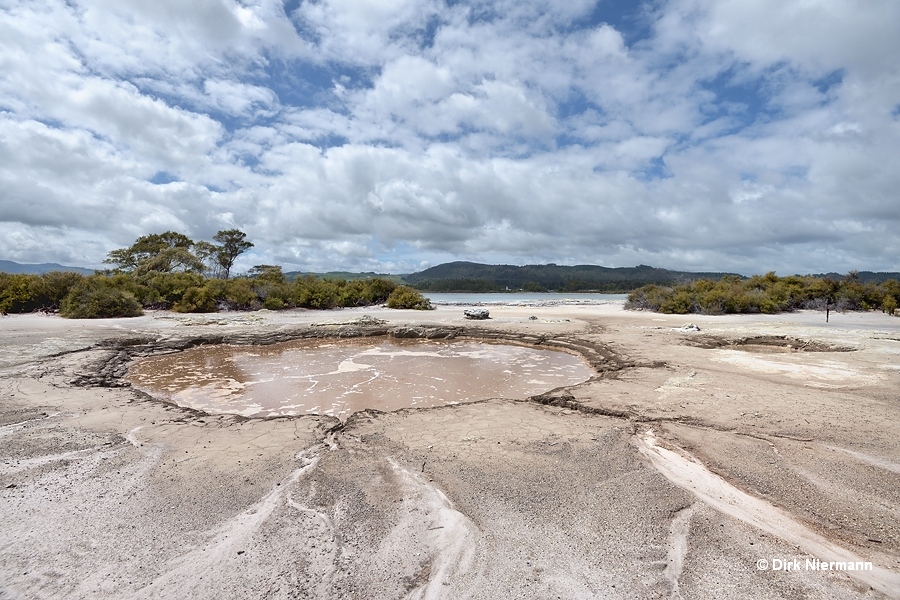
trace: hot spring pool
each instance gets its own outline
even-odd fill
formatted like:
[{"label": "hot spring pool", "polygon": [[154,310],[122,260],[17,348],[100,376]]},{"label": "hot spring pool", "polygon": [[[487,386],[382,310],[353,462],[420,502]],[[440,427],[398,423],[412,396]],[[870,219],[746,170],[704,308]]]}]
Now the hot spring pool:
[{"label": "hot spring pool", "polygon": [[355,412],[369,408],[388,411],[412,407],[430,407],[493,398],[523,398],[589,379],[594,373],[580,357],[563,352],[522,346],[468,341],[436,341],[359,338],[348,340],[304,340],[265,346],[202,346],[178,353],[144,359],[131,366],[128,377],[133,386],[153,396],[209,413],[229,413],[255,417],[318,414],[334,416],[344,420]]}]

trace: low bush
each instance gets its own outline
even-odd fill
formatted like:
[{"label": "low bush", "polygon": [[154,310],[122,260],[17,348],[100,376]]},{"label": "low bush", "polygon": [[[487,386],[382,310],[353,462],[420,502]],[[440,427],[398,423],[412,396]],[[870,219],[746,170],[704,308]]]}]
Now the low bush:
[{"label": "low bush", "polygon": [[430,310],[433,308],[429,300],[423,296],[420,292],[412,288],[405,286],[397,286],[391,293],[387,300],[387,308],[398,309]]},{"label": "low bush", "polygon": [[219,279],[209,279],[204,286],[208,291],[209,295],[214,299],[218,308],[228,310],[250,310],[261,306],[258,295],[254,291],[251,280],[245,277],[241,277],[227,280]]},{"label": "low bush", "polygon": [[[182,272],[172,272],[168,273],[153,273],[138,279],[145,289],[144,296],[141,300],[145,306],[152,306],[160,308],[169,308],[181,312],[198,312],[193,310],[188,311],[176,309],[175,304],[185,306],[183,300],[188,291],[195,290],[204,286],[206,280],[201,274]],[[188,304],[192,304],[193,300],[188,300]],[[198,292],[194,291],[195,297]]]},{"label": "low bush", "polygon": [[208,286],[201,287],[196,286],[187,289],[183,294],[181,299],[172,306],[172,310],[176,312],[187,313],[208,313],[217,311],[217,302]]},{"label": "low bush", "polygon": [[898,303],[896,299],[892,296],[886,296],[882,302],[882,309],[886,314],[890,315],[894,314],[898,307]]},{"label": "low bush", "polygon": [[309,276],[296,280],[294,284],[293,297],[297,306],[313,309],[327,309],[341,306],[341,294],[340,283],[334,280],[326,279],[319,279],[312,276]]},{"label": "low bush", "polygon": [[827,306],[834,310],[869,310],[880,308],[891,315],[900,303],[900,283],[891,279],[879,285],[871,283],[862,284],[852,273],[842,281],[796,276],[779,278],[773,272],[762,276],[754,276],[747,279],[736,277],[725,277],[718,281],[700,280],[671,287],[648,285],[636,290],[629,295],[625,308],[631,310],[649,310],[665,313],[685,314],[774,313],[799,309],[824,310]]},{"label": "low bush", "polygon": [[23,312],[32,301],[33,295],[33,281],[37,277],[23,274],[14,274],[0,273],[0,312],[5,314],[11,312]]},{"label": "low bush", "polygon": [[42,307],[50,309],[59,309],[63,300],[71,291],[74,287],[84,280],[84,276],[78,273],[58,271],[53,271],[41,275],[39,280],[34,287],[35,298]]},{"label": "low bush", "polygon": [[143,312],[140,304],[132,293],[112,284],[105,277],[96,276],[86,278],[74,287],[63,300],[60,307],[60,315],[67,318],[81,318],[85,319],[102,318],[133,317],[140,316]]}]

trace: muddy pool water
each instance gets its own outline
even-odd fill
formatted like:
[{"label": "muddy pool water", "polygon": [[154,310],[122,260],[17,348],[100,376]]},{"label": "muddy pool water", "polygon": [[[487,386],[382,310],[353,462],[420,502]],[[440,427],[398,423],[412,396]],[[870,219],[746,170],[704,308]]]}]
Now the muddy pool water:
[{"label": "muddy pool water", "polygon": [[228,413],[259,417],[307,414],[327,414],[344,420],[355,412],[369,408],[387,411],[411,407],[429,407],[494,398],[524,398],[562,386],[583,382],[595,374],[580,357],[563,352],[513,345],[463,341],[429,341],[367,338],[350,340],[304,340],[266,346],[205,346],[178,353],[144,359],[132,366],[127,379],[137,388],[153,396],[210,413]]}]

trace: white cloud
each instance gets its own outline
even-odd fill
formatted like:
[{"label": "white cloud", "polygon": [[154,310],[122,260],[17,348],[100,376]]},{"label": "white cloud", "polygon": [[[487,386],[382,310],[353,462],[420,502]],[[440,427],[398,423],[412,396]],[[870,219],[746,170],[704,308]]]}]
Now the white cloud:
[{"label": "white cloud", "polygon": [[209,104],[225,113],[230,115],[246,117],[255,116],[274,116],[278,102],[276,94],[268,88],[259,86],[246,84],[235,81],[216,79],[206,79],[204,83],[204,91],[209,99]]},{"label": "white cloud", "polygon": [[302,3],[292,16],[300,25],[301,29],[309,32],[307,39],[314,43],[320,60],[331,60],[379,67],[386,59],[399,56],[407,50],[414,50],[422,42],[428,19],[441,12],[441,4],[433,0],[316,0]]},{"label": "white cloud", "polygon": [[[170,75],[193,78],[201,77],[211,72],[218,73],[251,67],[266,60],[259,52],[266,49],[289,57],[308,52],[308,46],[297,34],[284,11],[282,2],[275,0],[258,0],[246,2],[231,0],[195,0],[187,3],[177,0],[159,0],[151,3],[138,0],[94,0],[74,3],[71,11],[80,20],[80,27],[72,36],[73,42],[90,62],[110,74]],[[50,6],[62,4],[46,0]]]},{"label": "white cloud", "polygon": [[897,25],[900,21],[900,5],[891,0],[872,0],[862,4],[849,0],[808,0],[789,2],[774,0],[743,1],[739,0],[686,0],[683,10],[695,12],[698,16],[694,23],[697,28],[692,34],[703,44],[715,50],[733,53],[737,57],[763,67],[781,62],[787,62],[814,75],[823,75],[835,69],[851,69],[865,74],[878,73],[893,66],[893,59],[900,51],[900,39],[897,35]]},{"label": "white cloud", "polygon": [[31,262],[70,260],[96,266],[108,252],[148,232],[174,228],[207,240],[218,228],[237,226],[257,244],[247,261],[286,262],[287,268],[404,268],[456,258],[484,261],[637,264],[706,269],[770,270],[897,269],[900,172],[900,71],[893,57],[900,54],[900,6],[891,0],[873,0],[863,9],[848,0],[663,0],[638,8],[650,34],[639,40],[620,23],[588,23],[596,2],[501,1],[323,0],[302,2],[289,16],[277,0],[119,1],[8,1],[0,11],[0,186],[0,257]]}]

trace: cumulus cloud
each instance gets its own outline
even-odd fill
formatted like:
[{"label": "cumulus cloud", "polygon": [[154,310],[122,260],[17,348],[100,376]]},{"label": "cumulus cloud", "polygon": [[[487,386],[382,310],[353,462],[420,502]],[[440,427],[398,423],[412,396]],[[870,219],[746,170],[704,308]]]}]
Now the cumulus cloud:
[{"label": "cumulus cloud", "polygon": [[288,268],[411,271],[442,261],[594,263],[615,266],[643,263],[675,268],[791,272],[861,269],[898,270],[900,165],[899,8],[893,0],[872,0],[863,11],[850,0],[668,0],[634,3],[619,0],[525,1],[309,0],[286,4],[277,0],[119,1],[8,0],[0,12],[0,257],[26,262],[57,261],[98,267],[107,253],[143,234],[173,229],[207,240],[221,228],[241,227],[257,245],[240,266],[276,262]]}]

